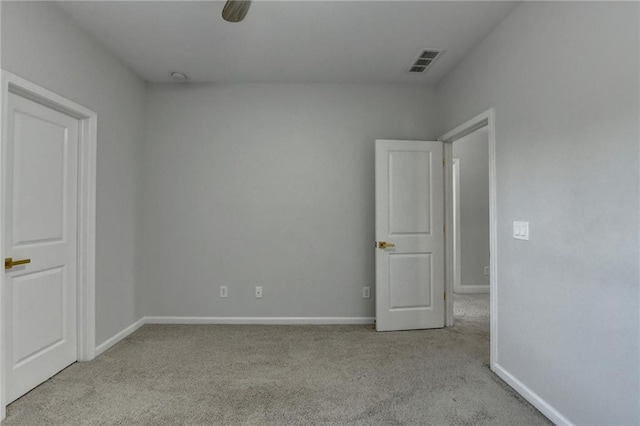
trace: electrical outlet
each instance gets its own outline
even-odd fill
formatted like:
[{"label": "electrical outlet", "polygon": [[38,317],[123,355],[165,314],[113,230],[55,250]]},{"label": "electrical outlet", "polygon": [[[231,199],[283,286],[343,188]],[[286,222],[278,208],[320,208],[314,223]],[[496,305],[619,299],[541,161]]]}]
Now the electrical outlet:
[{"label": "electrical outlet", "polygon": [[227,298],[228,294],[228,290],[227,286],[220,286],[220,298]]},{"label": "electrical outlet", "polygon": [[255,289],[255,298],[263,298],[263,290],[262,286],[256,286]]},{"label": "electrical outlet", "polygon": [[370,287],[366,286],[364,287],[362,287],[362,297],[365,298],[370,298]]},{"label": "electrical outlet", "polygon": [[484,266],[484,275],[489,275],[490,271],[489,273],[490,269],[489,271],[489,266]]}]

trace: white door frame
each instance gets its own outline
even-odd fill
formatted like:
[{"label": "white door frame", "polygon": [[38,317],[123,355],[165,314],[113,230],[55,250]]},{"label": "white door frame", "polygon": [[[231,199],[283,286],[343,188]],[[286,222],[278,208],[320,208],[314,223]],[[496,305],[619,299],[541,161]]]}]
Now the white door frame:
[{"label": "white door frame", "polygon": [[461,285],[461,247],[460,224],[460,158],[452,158],[452,211],[453,217],[451,230],[452,232],[452,241],[453,249],[452,253],[453,271],[453,288],[455,292]]},{"label": "white door frame", "polygon": [[[444,142],[445,172],[445,223],[446,229],[453,229],[453,199],[452,164],[453,158],[452,143],[457,140],[483,127],[488,126],[489,164],[489,179],[490,265],[490,366],[493,371],[497,361],[497,325],[498,311],[497,238],[496,163],[495,118],[495,109],[491,108],[478,115],[438,138],[438,140]],[[454,247],[453,232],[447,232],[445,236],[446,254],[445,288],[447,295],[453,295],[453,282],[454,272],[453,251]],[[446,313],[445,322],[446,326],[453,326],[454,321],[453,314],[453,297],[447,297],[445,309]]]},{"label": "white door frame", "polygon": [[[97,114],[90,110],[9,72],[1,69],[1,95],[0,112],[2,119],[2,137],[4,141],[7,136],[7,101],[9,93],[14,93],[78,119],[79,123],[78,182],[78,197],[77,286],[77,361],[89,361],[95,357],[95,257],[96,201],[97,119]],[[0,349],[0,421],[6,417],[6,387],[5,354]],[[3,305],[5,300],[4,272],[0,276],[0,343],[5,342]],[[0,188],[3,184],[1,170],[4,164],[4,153],[0,152]],[[5,257],[3,244],[0,244],[0,259]],[[0,220],[4,208],[0,196]],[[3,349],[7,345],[2,344]]]}]

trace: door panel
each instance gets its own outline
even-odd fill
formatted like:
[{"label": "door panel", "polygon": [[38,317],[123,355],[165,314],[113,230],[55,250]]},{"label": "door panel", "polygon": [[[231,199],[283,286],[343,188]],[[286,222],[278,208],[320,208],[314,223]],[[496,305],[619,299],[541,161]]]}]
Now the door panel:
[{"label": "door panel", "polygon": [[389,205],[390,221],[389,228],[390,234],[404,234],[429,233],[431,228],[431,220],[430,209],[431,201],[430,187],[431,181],[430,172],[431,152],[389,151]]},{"label": "door panel", "polygon": [[[444,214],[443,147],[441,142],[378,140],[376,144],[376,238],[377,242],[376,257],[376,327],[378,331],[444,327]],[[392,243],[392,247],[380,248],[380,242]]]},{"label": "door panel", "polygon": [[3,143],[3,243],[5,256],[17,259],[31,259],[30,263],[5,270],[5,363],[7,382],[7,403],[12,401],[74,362],[77,358],[76,303],[76,285],[78,144],[78,120],[60,112],[10,92],[8,99],[7,120],[7,136]]},{"label": "door panel", "polygon": [[25,113],[17,109],[14,116],[14,126],[15,141],[21,141],[13,146],[13,177],[12,198],[14,215],[13,226],[13,245],[18,245],[47,240],[63,239],[65,187],[65,164],[67,155],[67,134],[65,127]]},{"label": "door panel", "polygon": [[[431,254],[389,254],[389,281],[395,285],[389,287],[390,293],[389,310],[394,310],[406,308],[430,308],[432,299]],[[416,283],[424,283],[424,285],[416,285]]]},{"label": "door panel", "polygon": [[14,335],[22,338],[14,340],[13,359],[16,365],[64,340],[64,284],[64,271],[61,267],[55,269],[13,277],[14,288],[12,304],[13,308],[12,322]]}]

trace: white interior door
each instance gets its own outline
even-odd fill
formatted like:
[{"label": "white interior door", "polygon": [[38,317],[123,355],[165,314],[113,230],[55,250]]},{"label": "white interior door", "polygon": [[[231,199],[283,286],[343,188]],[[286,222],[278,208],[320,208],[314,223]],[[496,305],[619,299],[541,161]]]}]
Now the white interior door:
[{"label": "white interior door", "polygon": [[[2,242],[6,258],[3,284],[5,288],[4,348],[5,360],[7,404],[77,360],[76,300],[77,198],[79,121],[74,118],[13,93],[8,93],[7,132],[3,142],[3,188],[2,192],[3,220]],[[31,262],[12,266],[9,257],[15,262],[30,260]]]},{"label": "white interior door", "polygon": [[420,141],[377,140],[375,149],[376,205],[376,330],[381,331],[433,328],[444,327],[445,317],[444,289],[444,187],[443,146],[442,142]]}]

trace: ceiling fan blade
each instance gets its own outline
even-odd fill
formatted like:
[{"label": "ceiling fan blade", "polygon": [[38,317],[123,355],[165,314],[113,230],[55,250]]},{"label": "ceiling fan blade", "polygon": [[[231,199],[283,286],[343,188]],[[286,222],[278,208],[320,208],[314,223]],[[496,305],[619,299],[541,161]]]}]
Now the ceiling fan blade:
[{"label": "ceiling fan blade", "polygon": [[228,0],[225,5],[223,9],[222,14],[223,19],[229,22],[239,22],[243,20],[247,14],[251,4],[251,0]]}]

